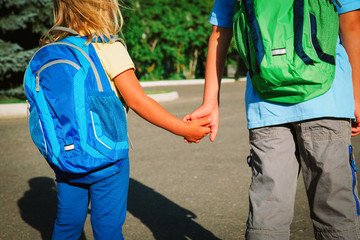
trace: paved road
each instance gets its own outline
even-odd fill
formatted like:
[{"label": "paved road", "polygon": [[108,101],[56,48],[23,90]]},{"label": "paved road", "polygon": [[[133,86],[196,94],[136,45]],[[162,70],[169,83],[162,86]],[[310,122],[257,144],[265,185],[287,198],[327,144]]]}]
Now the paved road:
[{"label": "paved road", "polygon": [[[214,144],[207,139],[198,144],[184,144],[181,137],[175,136],[146,122],[132,112],[129,115],[129,134],[136,148],[130,153],[131,173],[127,220],[123,229],[126,240],[168,240],[189,239],[204,240],[219,239],[228,240],[243,239],[248,207],[248,187],[250,180],[250,171],[245,160],[249,151],[244,102],[245,82],[226,83],[222,87],[221,102],[220,131]],[[0,120],[0,240],[44,240],[50,238],[56,211],[56,186],[53,180],[53,174],[34,146],[30,138],[26,119]],[[312,231],[303,184],[300,176],[298,186],[295,215],[291,229],[291,239],[313,240]],[[176,116],[181,117],[196,108],[201,102],[202,86],[172,86],[168,88],[178,91],[180,98],[171,102],[161,104]],[[89,219],[86,224],[82,239],[93,240]],[[360,156],[360,138],[356,137],[354,143],[358,156]]]}]

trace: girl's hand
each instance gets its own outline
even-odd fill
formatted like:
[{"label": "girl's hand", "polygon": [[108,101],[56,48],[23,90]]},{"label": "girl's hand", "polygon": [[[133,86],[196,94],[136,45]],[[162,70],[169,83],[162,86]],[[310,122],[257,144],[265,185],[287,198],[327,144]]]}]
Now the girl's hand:
[{"label": "girl's hand", "polygon": [[189,133],[184,135],[184,138],[190,143],[192,142],[199,143],[201,139],[207,135],[210,131],[210,129],[209,125],[211,121],[211,119],[205,118],[201,119],[191,121],[187,121],[186,124],[189,129]]}]

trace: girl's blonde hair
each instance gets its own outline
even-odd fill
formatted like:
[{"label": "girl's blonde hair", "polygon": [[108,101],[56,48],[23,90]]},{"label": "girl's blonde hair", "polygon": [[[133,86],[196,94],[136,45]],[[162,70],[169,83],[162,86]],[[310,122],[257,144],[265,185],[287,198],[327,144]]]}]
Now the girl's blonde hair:
[{"label": "girl's blonde hair", "polygon": [[118,0],[53,0],[54,26],[40,38],[40,45],[44,45],[50,42],[60,40],[70,35],[70,33],[56,30],[52,31],[53,28],[58,26],[65,27],[72,29],[79,33],[83,36],[87,36],[87,43],[91,43],[94,38],[97,40],[99,38],[103,40],[105,36],[108,40],[112,35],[117,35],[121,32],[123,21],[122,15],[119,7],[120,7]]}]

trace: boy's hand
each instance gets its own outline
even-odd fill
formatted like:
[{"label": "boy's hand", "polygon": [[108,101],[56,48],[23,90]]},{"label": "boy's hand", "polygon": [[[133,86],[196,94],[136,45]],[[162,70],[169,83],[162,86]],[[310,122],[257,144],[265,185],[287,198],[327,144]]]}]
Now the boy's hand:
[{"label": "boy's hand", "polygon": [[357,121],[352,120],[352,136],[356,136],[360,134],[360,122],[355,122]]},{"label": "boy's hand", "polygon": [[199,143],[201,139],[207,135],[210,131],[210,129],[209,125],[211,121],[211,119],[206,118],[200,119],[191,121],[187,121],[186,123],[189,127],[189,133],[183,137],[188,141],[186,142],[193,143],[191,142]]},{"label": "boy's hand", "polygon": [[355,118],[357,119],[353,120],[352,121],[352,136],[355,136],[360,134],[360,108],[356,108],[355,113]]}]

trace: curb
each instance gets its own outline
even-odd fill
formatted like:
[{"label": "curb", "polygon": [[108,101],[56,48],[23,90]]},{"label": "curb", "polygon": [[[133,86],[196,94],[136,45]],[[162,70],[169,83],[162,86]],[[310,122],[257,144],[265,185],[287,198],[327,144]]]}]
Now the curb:
[{"label": "curb", "polygon": [[[170,80],[152,81],[146,81],[140,82],[141,86],[144,87],[164,86],[169,86],[188,85],[200,85],[205,83],[205,80],[203,79],[196,79],[192,80]],[[222,79],[221,83],[231,83],[236,81],[233,79]],[[246,79],[247,78],[242,78],[238,80],[241,81],[245,81]]]},{"label": "curb", "polygon": [[162,102],[171,101],[178,99],[179,97],[178,93],[175,91],[173,91],[168,93],[154,94],[148,94],[148,96],[158,102]]},{"label": "curb", "polygon": [[[25,118],[28,116],[27,109],[27,103],[14,103],[10,104],[0,104],[0,119],[6,119]],[[139,83],[143,87],[171,86],[186,85],[200,85],[205,83],[205,79],[196,79],[192,80],[173,80],[151,81],[145,81]],[[179,97],[178,93],[175,91],[169,93],[155,94],[149,94],[148,96],[158,102],[162,102],[171,101],[178,99]],[[231,83],[235,81],[234,79],[223,79],[221,83]],[[243,82],[243,79],[238,80]]]},{"label": "curb", "polygon": [[27,111],[27,103],[13,103],[11,104],[0,104],[0,119],[10,119],[21,118],[25,118],[28,116]]}]

